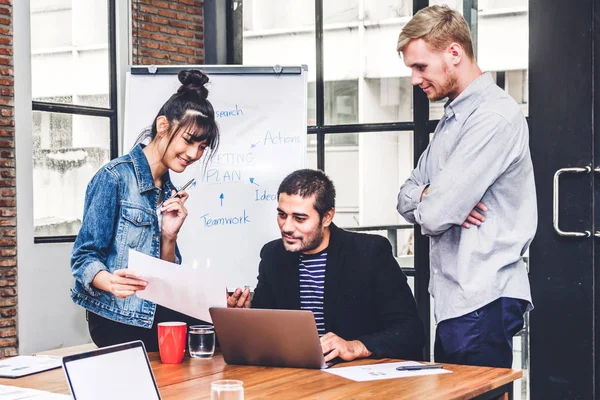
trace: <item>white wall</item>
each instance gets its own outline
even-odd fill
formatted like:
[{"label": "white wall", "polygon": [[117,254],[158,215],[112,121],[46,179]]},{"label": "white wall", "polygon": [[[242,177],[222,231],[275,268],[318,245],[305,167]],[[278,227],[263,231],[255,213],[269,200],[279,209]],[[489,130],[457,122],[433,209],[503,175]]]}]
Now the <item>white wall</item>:
[{"label": "white wall", "polygon": [[[33,176],[32,153],[33,147],[31,127],[32,118],[31,105],[31,70],[29,1],[15,1],[13,7],[15,92],[16,157],[17,173],[17,200],[18,318],[19,352],[23,354],[90,342],[84,310],[71,302],[70,289],[73,285],[69,259],[73,243],[34,244],[33,217]],[[129,1],[117,1],[118,52],[119,71],[122,75],[128,60],[128,13]],[[123,81],[122,76],[118,76],[119,82]]]}]

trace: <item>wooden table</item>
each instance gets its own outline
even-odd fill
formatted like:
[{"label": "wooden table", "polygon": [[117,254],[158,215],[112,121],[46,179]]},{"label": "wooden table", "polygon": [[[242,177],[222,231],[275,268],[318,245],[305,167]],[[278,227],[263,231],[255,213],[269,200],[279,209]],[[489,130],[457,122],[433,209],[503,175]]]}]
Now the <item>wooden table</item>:
[{"label": "wooden table", "polygon": [[[366,382],[355,382],[318,370],[227,365],[218,353],[211,359],[193,359],[186,357],[181,365],[162,364],[157,353],[149,353],[152,368],[163,399],[193,400],[210,398],[210,385],[212,381],[223,379],[236,379],[244,381],[245,399],[271,398],[300,399],[369,399],[378,398],[401,399],[512,399],[512,387],[513,381],[522,377],[522,372],[518,370],[445,364],[445,368],[453,373],[406,378],[382,380]],[[62,368],[18,379],[0,379],[0,384],[39,389],[57,393],[69,394],[69,389]],[[350,366],[399,361],[390,359],[362,360],[340,364],[334,367]],[[79,346],[43,354],[67,355],[90,349],[90,346]]]}]

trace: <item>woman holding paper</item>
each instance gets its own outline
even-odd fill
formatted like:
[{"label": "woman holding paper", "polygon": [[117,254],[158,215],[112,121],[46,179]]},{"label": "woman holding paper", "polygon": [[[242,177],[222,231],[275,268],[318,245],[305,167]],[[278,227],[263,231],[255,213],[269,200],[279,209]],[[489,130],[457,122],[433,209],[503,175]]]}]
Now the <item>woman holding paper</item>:
[{"label": "woman holding paper", "polygon": [[71,299],[86,309],[91,338],[100,347],[133,340],[143,340],[148,351],[157,351],[157,323],[165,321],[180,321],[196,324],[202,322],[137,297],[135,293],[148,285],[136,272],[128,269],[128,253],[130,248],[170,262],[180,263],[181,259],[176,242],[178,233],[188,213],[184,205],[188,197],[187,193],[177,191],[169,177],[169,171],[182,172],[191,164],[201,159],[206,149],[211,149],[204,159],[206,163],[218,148],[219,134],[212,105],[207,99],[208,91],[205,86],[209,78],[198,70],[184,70],[177,75],[182,85],[162,106],[153,122],[150,132],[151,141],[148,145],[138,144],[128,154],[111,161],[97,172],[87,187],[83,221],[72,251],[71,268],[76,280]]}]

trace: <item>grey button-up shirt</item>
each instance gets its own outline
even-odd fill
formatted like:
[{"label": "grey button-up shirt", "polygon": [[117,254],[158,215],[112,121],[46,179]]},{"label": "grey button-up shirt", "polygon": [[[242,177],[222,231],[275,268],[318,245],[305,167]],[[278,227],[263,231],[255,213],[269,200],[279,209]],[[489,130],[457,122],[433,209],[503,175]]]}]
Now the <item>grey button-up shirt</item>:
[{"label": "grey button-up shirt", "polygon": [[[467,314],[501,297],[522,299],[532,303],[525,262],[521,259],[533,239],[537,225],[537,209],[533,168],[529,148],[527,123],[517,103],[494,83],[490,74],[486,73],[477,78],[456,98],[445,105],[445,112],[436,129],[430,144],[420,158],[417,166],[399,192],[397,209],[406,220],[420,225],[422,233],[430,237],[430,276],[429,291],[434,298],[436,322]],[[470,230],[460,226],[480,200],[487,206],[488,211],[483,213],[485,220],[480,226],[471,225]],[[428,192],[420,202],[421,194],[428,185]]]}]

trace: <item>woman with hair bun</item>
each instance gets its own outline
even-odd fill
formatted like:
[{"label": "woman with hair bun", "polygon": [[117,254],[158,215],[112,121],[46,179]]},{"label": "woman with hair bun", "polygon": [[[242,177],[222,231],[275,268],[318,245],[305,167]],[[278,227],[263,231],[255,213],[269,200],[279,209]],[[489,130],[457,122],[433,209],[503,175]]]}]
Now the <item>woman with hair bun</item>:
[{"label": "woman with hair bun", "polygon": [[208,76],[197,70],[182,70],[178,76],[181,86],[161,107],[148,132],[151,139],[148,145],[136,144],[128,154],[111,161],[100,169],[87,186],[83,222],[72,251],[71,269],[76,282],[71,295],[73,301],[86,309],[90,334],[95,344],[101,347],[134,340],[142,340],[148,351],[158,351],[157,324],[164,321],[183,321],[193,325],[202,322],[135,296],[136,292],[145,288],[147,284],[136,272],[128,269],[128,250],[132,248],[145,254],[171,262],[181,263],[181,257],[176,242],[179,231],[187,216],[185,205],[188,196],[185,192],[179,196],[169,176],[170,171],[181,172],[204,156],[204,163],[215,153],[219,142],[219,130],[215,120],[214,110],[208,99]]}]

